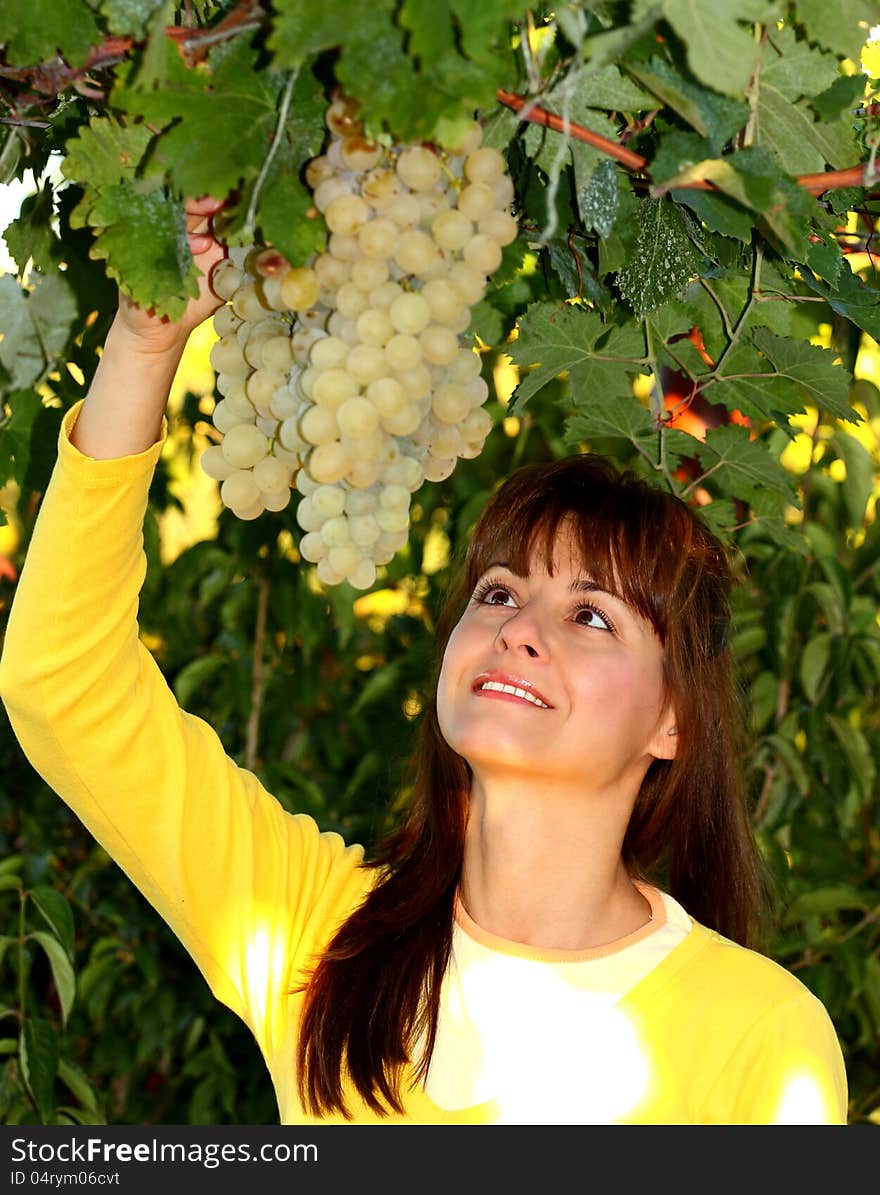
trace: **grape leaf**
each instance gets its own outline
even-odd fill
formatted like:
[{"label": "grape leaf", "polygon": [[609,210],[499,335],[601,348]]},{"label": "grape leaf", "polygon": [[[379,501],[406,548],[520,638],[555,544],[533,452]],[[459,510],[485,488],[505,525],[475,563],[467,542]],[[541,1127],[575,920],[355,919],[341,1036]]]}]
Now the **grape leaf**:
[{"label": "grape leaf", "polygon": [[743,0],[663,0],[662,12],[686,46],[688,63],[695,76],[713,89],[738,98],[746,90],[758,57],[759,47],[753,36],[739,24],[739,20],[761,19],[772,6]]},{"label": "grape leaf", "polygon": [[816,123],[807,107],[789,102],[774,87],[762,83],[757,108],[756,143],[774,154],[784,171],[792,175],[804,173],[817,173],[824,169],[826,161],[835,168],[846,168],[858,156],[852,131],[848,135],[842,123],[826,126]]},{"label": "grape leaf", "polygon": [[400,11],[400,23],[409,33],[409,53],[426,65],[435,63],[454,50],[454,28],[449,4],[443,0],[405,0]]},{"label": "grape leaf", "polygon": [[833,287],[817,277],[809,269],[801,268],[802,279],[810,289],[824,297],[835,312],[854,323],[874,338],[880,340],[880,290],[865,283],[852,269],[848,261],[844,257],[838,277]]},{"label": "grape leaf", "polygon": [[617,286],[639,319],[671,299],[680,298],[697,271],[697,256],[678,209],[669,199],[645,199],[640,203],[638,213],[639,233],[634,252],[629,262],[617,273]]},{"label": "grape leaf", "polygon": [[711,470],[713,479],[723,491],[747,501],[763,504],[767,493],[779,495],[791,503],[796,500],[796,488],[791,475],[767,450],[766,446],[750,439],[750,430],[740,425],[728,424],[707,431],[705,441],[697,443],[696,453],[704,470]]},{"label": "grape leaf", "polygon": [[655,421],[645,406],[631,394],[613,397],[599,392],[595,392],[586,399],[582,395],[577,404],[577,413],[566,420],[564,441],[567,447],[574,448],[580,443],[595,438],[619,438],[644,446],[648,445],[656,450],[658,431]]},{"label": "grape leaf", "polygon": [[671,190],[670,197],[677,202],[686,204],[709,229],[728,237],[732,237],[747,244],[751,240],[753,229],[753,219],[748,212],[724,195],[701,190]]},{"label": "grape leaf", "polygon": [[[466,112],[472,119],[474,109],[494,106],[496,89],[508,81],[511,19],[521,14],[521,8],[511,0],[487,0],[479,6],[454,0],[439,0],[430,7],[421,0],[412,0],[399,12],[395,0],[378,0],[367,7],[348,0],[330,5],[323,0],[275,0],[276,14],[268,44],[278,67],[294,66],[310,53],[339,48],[334,70],[337,79],[361,106],[370,129],[389,130],[400,140],[430,139],[441,122],[454,122]],[[428,26],[421,27],[420,18],[427,13]]]},{"label": "grape leaf", "polygon": [[813,48],[806,39],[798,39],[793,29],[788,26],[781,29],[771,28],[762,55],[760,86],[770,85],[787,100],[794,101],[804,96],[812,97],[832,86],[840,77],[837,56]]},{"label": "grape leaf", "polygon": [[595,168],[590,178],[589,185],[578,192],[578,201],[582,219],[586,230],[594,230],[601,236],[607,236],[612,230],[619,206],[620,198],[617,167],[610,159],[602,159]]},{"label": "grape leaf", "polygon": [[141,36],[145,32],[147,24],[158,8],[163,5],[164,0],[100,0],[100,9],[107,21],[108,27],[111,33],[121,35]]},{"label": "grape leaf", "polygon": [[735,99],[705,89],[685,78],[670,65],[658,58],[652,58],[648,64],[628,64],[628,73],[635,77],[642,85],[675,111],[690,125],[709,140],[712,153],[719,154],[728,140],[745,125],[749,114],[748,106],[739,98]]},{"label": "grape leaf", "polygon": [[277,172],[263,190],[259,205],[258,223],[263,239],[281,251],[292,265],[303,265],[312,253],[323,249],[326,239],[326,226],[322,220],[309,218],[308,213],[313,207],[313,197],[293,170],[286,168]]},{"label": "grape leaf", "polygon": [[19,277],[23,274],[30,260],[41,272],[49,272],[57,268],[59,243],[52,226],[54,215],[53,195],[54,189],[51,180],[47,180],[43,187],[23,201],[19,216],[6,227],[3,237],[9,252],[17,266]]},{"label": "grape leaf", "polygon": [[568,372],[573,390],[582,380],[594,391],[611,395],[631,392],[630,378],[641,370],[645,344],[641,330],[637,326],[607,327],[598,314],[570,304],[535,303],[530,307],[521,321],[518,336],[508,347],[508,353],[515,364],[531,370],[523,376],[515,392],[514,403],[519,411],[527,400],[560,374]]},{"label": "grape leaf", "polygon": [[730,409],[740,408],[746,414],[784,424],[786,415],[803,411],[806,401],[836,418],[856,424],[863,421],[859,412],[849,404],[848,396],[851,379],[847,369],[835,364],[835,352],[796,339],[777,336],[765,328],[755,328],[751,333],[752,344],[759,350],[761,357],[747,345],[741,343],[725,361],[723,372],[716,382],[704,384],[704,394],[711,402],[723,402]]},{"label": "grape leaf", "polygon": [[112,94],[113,105],[150,123],[166,126],[156,145],[156,157],[169,169],[174,190],[183,195],[211,195],[219,199],[258,174],[277,125],[277,99],[285,81],[284,76],[257,69],[256,50],[241,39],[216,47],[209,57],[209,70],[187,69],[174,45],[165,47],[167,78],[161,89],[140,92],[129,79],[118,83]]},{"label": "grape leaf", "polygon": [[864,75],[860,73],[852,76],[839,76],[827,90],[811,98],[811,106],[822,121],[830,121],[834,117],[854,107],[865,95],[866,81]]},{"label": "grape leaf", "polygon": [[55,363],[57,357],[66,346],[72,325],[77,315],[77,306],[73,291],[61,273],[39,276],[28,294],[11,275],[0,275],[0,362],[7,371],[13,388],[20,389],[36,384]]},{"label": "grape leaf", "polygon": [[92,190],[118,183],[127,178],[133,178],[153,137],[149,129],[139,124],[124,125],[114,118],[94,116],[87,126],[81,126],[77,136],[67,143],[61,169],[64,178],[81,182]]},{"label": "grape leaf", "polygon": [[198,272],[189,249],[183,206],[152,181],[120,183],[102,190],[79,219],[86,220],[98,232],[89,254],[93,257],[105,260],[107,271],[138,305],[174,319],[182,314],[188,299],[198,294]]},{"label": "grape leaf", "polygon": [[807,392],[812,403],[832,416],[847,422],[858,423],[864,422],[861,414],[849,404],[848,398],[851,376],[843,366],[835,364],[834,350],[825,349],[802,340],[777,336],[764,328],[753,330],[751,340],[770,361],[779,374],[799,385]]},{"label": "grape leaf", "polygon": [[655,106],[655,100],[651,93],[637,85],[614,65],[608,65],[596,70],[585,69],[578,79],[578,97],[581,103],[587,107],[608,110],[628,112],[642,111]]},{"label": "grape leaf", "polygon": [[5,49],[5,65],[30,65],[53,59],[60,51],[70,66],[79,67],[84,63],[90,49],[100,41],[100,32],[90,8],[83,0],[4,0],[2,38]]},{"label": "grape leaf", "polygon": [[632,394],[613,397],[601,392],[591,391],[588,397],[583,396],[576,404],[577,412],[566,420],[563,440],[566,447],[574,450],[585,441],[619,439],[629,442],[652,459],[656,458],[661,434],[664,442],[664,451],[667,467],[676,468],[683,459],[694,455],[698,441],[689,434],[674,428],[659,429],[653,416]]},{"label": "grape leaf", "polygon": [[859,26],[863,21],[867,30],[880,23],[880,5],[874,0],[796,0],[795,5],[798,19],[806,29],[809,40],[813,43],[858,62],[860,51],[866,39],[865,29]]},{"label": "grape leaf", "polygon": [[590,259],[576,240],[566,238],[551,238],[545,245],[550,265],[562,284],[566,298],[583,298],[599,311],[606,312],[610,309],[612,302],[611,295],[599,281]]}]

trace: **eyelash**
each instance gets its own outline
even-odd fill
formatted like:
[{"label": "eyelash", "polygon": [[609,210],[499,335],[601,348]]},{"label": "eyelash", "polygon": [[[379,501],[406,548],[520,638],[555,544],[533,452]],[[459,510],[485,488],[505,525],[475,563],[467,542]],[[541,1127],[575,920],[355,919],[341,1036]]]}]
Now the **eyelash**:
[{"label": "eyelash", "polygon": [[[500,590],[512,597],[513,593],[509,586],[502,581],[491,578],[487,578],[476,587],[472,600],[482,604],[488,604],[486,600],[493,591]],[[574,616],[584,611],[598,615],[607,625],[609,631],[616,634],[616,628],[608,615],[601,609],[593,604],[586,602],[581,602],[573,609]]]}]

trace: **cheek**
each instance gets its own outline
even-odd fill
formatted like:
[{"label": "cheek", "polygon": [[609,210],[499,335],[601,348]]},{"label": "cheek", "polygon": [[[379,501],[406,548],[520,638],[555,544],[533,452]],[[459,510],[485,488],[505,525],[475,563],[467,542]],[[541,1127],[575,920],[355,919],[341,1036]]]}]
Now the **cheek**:
[{"label": "cheek", "polygon": [[441,729],[445,735],[447,730],[448,720],[451,714],[455,690],[456,678],[460,670],[459,656],[461,656],[462,638],[460,634],[460,623],[453,630],[446,646],[438,679],[436,699],[437,715]]}]

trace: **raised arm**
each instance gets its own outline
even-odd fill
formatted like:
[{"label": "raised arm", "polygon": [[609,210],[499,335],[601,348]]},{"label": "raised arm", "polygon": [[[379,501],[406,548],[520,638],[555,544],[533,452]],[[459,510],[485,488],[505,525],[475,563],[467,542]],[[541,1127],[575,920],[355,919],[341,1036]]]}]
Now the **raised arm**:
[{"label": "raised arm", "polygon": [[169,387],[189,332],[219,305],[207,284],[207,270],[223,253],[211,236],[193,244],[204,275],[201,294],[176,326],[121,304],[88,397],[64,416],[56,465],[42,503],[11,611],[0,667],[0,692],[14,730],[29,760],[158,910],[194,958],[217,996],[249,1022],[262,1046],[273,1037],[273,1018],[284,1010],[293,960],[321,944],[327,927],[356,901],[364,883],[361,847],[347,847],[337,834],[321,834],[310,817],[289,815],[252,774],[230,760],[210,724],[181,710],[138,632],[138,600],[146,569],[142,531],[151,477],[163,445],[163,415]]}]

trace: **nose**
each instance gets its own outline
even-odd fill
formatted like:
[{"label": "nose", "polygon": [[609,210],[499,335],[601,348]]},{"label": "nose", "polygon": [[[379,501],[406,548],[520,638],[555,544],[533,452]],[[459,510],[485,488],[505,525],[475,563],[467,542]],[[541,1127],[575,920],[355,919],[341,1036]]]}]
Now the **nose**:
[{"label": "nose", "polygon": [[537,658],[545,654],[545,646],[538,627],[535,620],[526,608],[521,608],[512,613],[503,623],[497,633],[494,645],[497,652],[512,651],[521,653],[531,658]]}]

